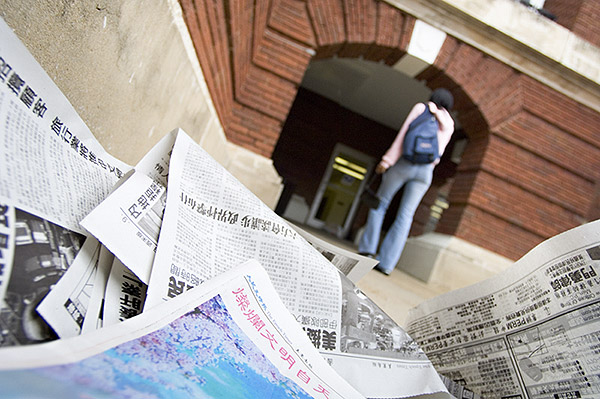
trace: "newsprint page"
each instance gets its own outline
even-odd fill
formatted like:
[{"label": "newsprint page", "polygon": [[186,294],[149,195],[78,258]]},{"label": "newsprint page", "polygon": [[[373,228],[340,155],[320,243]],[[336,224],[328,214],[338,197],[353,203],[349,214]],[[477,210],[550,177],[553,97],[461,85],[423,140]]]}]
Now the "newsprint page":
[{"label": "newsprint page", "polygon": [[[303,395],[319,398],[340,397],[404,397],[422,395],[449,397],[446,387],[424,353],[404,331],[357,290],[333,264],[231,176],[181,130],[168,134],[136,167],[126,165],[105,152],[59,90],[4,21],[0,20],[0,159],[0,230],[2,263],[0,269],[0,353],[5,385],[18,379],[9,370],[37,370],[43,367],[59,367],[30,383],[17,385],[10,395],[28,398],[37,387],[54,386],[61,397],[74,397],[79,389],[95,398],[113,393],[137,398],[155,373],[137,369],[127,375],[130,356],[109,364],[94,357],[104,350],[110,358],[118,346],[143,336],[126,327],[134,320],[147,326],[159,319],[171,322],[182,315],[170,312],[169,302],[191,294],[233,268],[254,259],[263,266],[278,295],[260,295],[260,307],[245,303],[251,288],[235,287],[245,322],[258,333],[246,335],[261,350],[252,354],[240,340],[233,343],[241,354],[254,358],[274,397],[299,396],[296,392],[284,394],[274,387],[288,384],[272,378],[258,352],[285,376],[292,374]],[[139,344],[149,353],[134,348],[131,357],[146,356],[159,364],[178,348],[160,346],[162,340],[150,335]],[[180,371],[179,379],[192,379],[202,390],[217,364],[200,363]],[[88,358],[93,371],[85,369],[92,379],[55,371]],[[200,328],[190,342],[198,348],[222,337],[211,335],[212,328]],[[247,370],[235,358],[227,361],[233,378],[243,378]],[[176,363],[201,362],[188,346]],[[227,390],[233,383],[225,379],[218,394],[213,390],[208,396],[229,397]],[[176,397],[177,388],[162,382],[169,392],[156,391],[156,396]],[[231,302],[218,305],[233,313]],[[280,321],[289,316],[294,327]],[[178,332],[170,342],[180,340]],[[106,381],[95,385],[96,377]],[[281,300],[286,308],[275,305]],[[172,370],[165,363],[163,371]]]},{"label": "newsprint page", "polygon": [[592,398],[600,396],[598,334],[598,263],[600,259],[600,222],[594,222],[560,235],[536,248],[505,273],[480,284],[422,304],[412,312],[406,332],[354,285],[375,263],[310,236],[276,215],[179,128],[169,132],[135,167],[122,163],[104,150],[64,96],[6,24],[0,19],[0,354],[0,386],[3,397],[20,398],[40,397],[213,398],[507,398]]},{"label": "newsprint page", "polygon": [[48,293],[72,268],[85,271],[74,278],[69,296],[60,304],[66,323],[60,327],[72,334],[79,334],[88,308],[91,287],[97,264],[94,258],[99,253],[91,240],[86,240],[86,234],[79,222],[107,196],[114,186],[132,168],[105,152],[70,104],[4,22],[0,20],[0,347],[35,343],[55,337],[55,332],[40,317],[35,309]]},{"label": "newsprint page", "polygon": [[600,398],[600,275],[600,221],[595,221],[550,239],[535,248],[504,273],[476,285],[434,298],[410,311],[407,323],[409,334],[416,339],[440,373],[463,384],[487,398]]},{"label": "newsprint page", "polygon": [[[353,283],[285,221],[279,217],[213,159],[184,132],[178,129],[166,136],[156,147],[169,152],[168,186],[162,222],[152,265],[124,264],[131,269],[150,275],[144,311],[185,293],[248,259],[257,259],[266,270],[279,296],[313,345],[336,371],[367,397],[404,397],[427,393],[444,392],[446,388],[424,353],[399,326],[356,288]],[[135,177],[141,174],[137,171],[83,220],[82,225],[112,251],[117,258],[127,258],[121,251],[131,251],[136,242],[145,239],[134,233],[113,243],[114,230],[125,231],[134,220],[144,220],[145,214],[163,202],[155,199],[152,179]],[[163,159],[159,151],[153,148],[146,158]],[[131,257],[132,261],[148,258],[144,255]],[[146,251],[154,252],[154,245],[147,245]],[[148,272],[144,266],[152,266]]]}]

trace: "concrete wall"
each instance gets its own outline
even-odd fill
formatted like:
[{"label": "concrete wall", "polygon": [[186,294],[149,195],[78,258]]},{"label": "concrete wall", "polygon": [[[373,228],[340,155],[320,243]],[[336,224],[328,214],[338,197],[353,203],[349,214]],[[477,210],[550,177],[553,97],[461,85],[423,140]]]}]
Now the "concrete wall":
[{"label": "concrete wall", "polygon": [[163,136],[174,128],[180,127],[270,206],[275,208],[281,189],[281,180],[269,159],[228,143],[213,105],[177,0],[130,1],[120,0],[38,2],[33,0],[0,0],[0,15],[13,30],[66,96],[100,142],[108,152],[127,163],[134,164]]}]

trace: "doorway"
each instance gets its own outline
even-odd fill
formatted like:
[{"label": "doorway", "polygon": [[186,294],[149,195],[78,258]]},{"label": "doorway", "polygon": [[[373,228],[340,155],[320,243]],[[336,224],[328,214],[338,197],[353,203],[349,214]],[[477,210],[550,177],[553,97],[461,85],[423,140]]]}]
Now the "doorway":
[{"label": "doorway", "polygon": [[374,167],[375,159],[368,155],[343,144],[337,143],[331,155],[329,162],[311,206],[306,223],[310,226],[324,230],[342,239],[347,236],[360,201],[360,196]]}]

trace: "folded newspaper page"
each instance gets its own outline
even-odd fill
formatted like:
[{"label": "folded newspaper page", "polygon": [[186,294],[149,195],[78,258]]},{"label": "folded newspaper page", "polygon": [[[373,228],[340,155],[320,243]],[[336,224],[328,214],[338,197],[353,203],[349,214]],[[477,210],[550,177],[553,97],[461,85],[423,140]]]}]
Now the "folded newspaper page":
[{"label": "folded newspaper page", "polygon": [[143,158],[135,167],[134,171],[128,174],[105,200],[87,215],[80,223],[86,230],[97,238],[104,245],[145,284],[148,284],[157,246],[159,232],[162,224],[162,219],[166,202],[166,188],[171,154],[175,139],[177,130],[174,130],[162,138]]},{"label": "folded newspaper page", "polygon": [[13,201],[11,205],[75,232],[85,233],[79,225],[80,220],[105,198],[113,186],[131,167],[111,156],[102,148],[68,101],[3,20],[0,19],[0,125],[3,133],[0,137],[0,157],[2,165],[0,169],[0,194]]},{"label": "folded newspaper page", "polygon": [[117,258],[115,258],[106,285],[102,318],[104,326],[115,324],[131,318],[141,313],[143,309],[146,296],[147,286]]},{"label": "folded newspaper page", "polygon": [[166,205],[155,258],[148,287],[145,309],[150,309],[168,299],[173,298],[227,270],[229,266],[250,258],[258,259],[267,271],[284,304],[334,369],[367,397],[403,397],[446,391],[445,387],[427,358],[410,337],[380,309],[343,276],[335,266],[296,232],[292,226],[278,216],[189,138],[183,131],[178,131],[171,157]]},{"label": "folded newspaper page", "polygon": [[99,240],[144,283],[148,284],[160,232],[166,197],[166,188],[162,185],[145,174],[135,171],[105,200],[81,221],[82,226]]},{"label": "folded newspaper page", "polygon": [[[85,233],[78,222],[106,197],[115,183],[132,168],[105,152],[68,101],[2,19],[0,19],[0,166],[0,255],[2,259],[0,270],[0,346],[29,344],[57,338],[55,333],[35,310],[38,304],[62,277],[77,257],[85,241]],[[62,309],[68,312],[70,305],[65,302]]]},{"label": "folded newspaper page", "polygon": [[104,300],[106,289],[113,262],[115,261],[115,257],[103,246],[101,246],[97,270],[96,271],[90,298],[89,299],[86,316],[85,316],[81,330],[81,334],[96,330],[103,326]]},{"label": "folded newspaper page", "polygon": [[38,306],[36,310],[60,338],[74,337],[81,333],[90,303],[96,275],[99,265],[101,246],[99,242],[92,237],[88,237],[73,263]]},{"label": "folded newspaper page", "polygon": [[410,312],[407,322],[407,330],[419,343],[440,373],[487,398],[600,398],[600,275],[600,221],[595,221],[551,238],[535,248],[502,274],[478,284],[434,298],[421,304]]},{"label": "folded newspaper page", "polygon": [[364,398],[333,371],[321,357],[280,301],[262,267],[254,260],[244,265],[207,282],[200,287],[125,322],[81,336],[33,346],[0,349],[0,383],[3,395],[13,398],[40,397],[155,397],[175,398],[208,397],[280,398],[285,397],[327,399]]},{"label": "folded newspaper page", "polygon": [[336,246],[311,234],[297,226],[293,226],[298,233],[304,238],[328,260],[335,266],[352,282],[356,283],[379,263],[377,260],[363,256]]},{"label": "folded newspaper page", "polygon": [[[160,310],[164,321],[181,294],[199,284],[206,285],[238,263],[254,257],[265,266],[280,297],[307,339],[328,363],[360,392],[372,398],[407,397],[424,394],[433,397],[449,397],[444,385],[431,363],[411,338],[348,280],[328,259],[322,248],[316,249],[212,159],[183,132],[176,131],[166,137],[133,169],[105,152],[59,90],[3,21],[0,19],[0,160],[0,240],[3,263],[0,269],[0,346],[32,344],[63,338],[48,344],[2,350],[2,358],[9,367],[61,367],[48,372],[75,378],[84,354],[101,356],[101,352],[140,336],[126,327],[147,321]],[[324,383],[316,386],[317,397],[330,397],[328,387],[337,387],[336,373],[323,372]],[[121,197],[121,211],[102,205],[109,194],[120,190],[133,195]],[[298,362],[290,348],[281,346],[274,354],[287,362],[288,371]],[[22,378],[43,380],[63,393],[66,385],[30,370],[33,374]],[[101,232],[80,224],[84,217],[96,212],[101,216],[93,223],[108,229]],[[321,380],[302,368],[294,375],[303,383]],[[98,358],[80,369],[102,381],[102,370],[92,373]],[[36,384],[14,388],[23,395]],[[129,233],[120,235],[123,224],[128,224]],[[77,361],[79,366],[56,366]],[[345,260],[337,265],[340,269],[348,268]],[[288,334],[286,326],[279,331],[284,338]],[[88,235],[92,230],[101,245]],[[128,243],[131,236],[137,241],[135,246]],[[105,248],[118,254],[117,260]],[[74,388],[87,392],[87,386]]]}]

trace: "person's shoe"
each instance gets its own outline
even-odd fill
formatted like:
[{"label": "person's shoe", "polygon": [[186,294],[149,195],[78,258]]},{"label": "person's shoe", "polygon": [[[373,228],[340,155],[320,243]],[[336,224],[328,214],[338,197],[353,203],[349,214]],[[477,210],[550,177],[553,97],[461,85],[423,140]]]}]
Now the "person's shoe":
[{"label": "person's shoe", "polygon": [[391,270],[388,271],[384,269],[379,265],[381,264],[377,264],[374,268],[376,270],[386,275],[387,276],[389,276],[391,272]]},{"label": "person's shoe", "polygon": [[376,255],[371,253],[363,252],[359,252],[359,255],[374,259],[376,258]]}]

